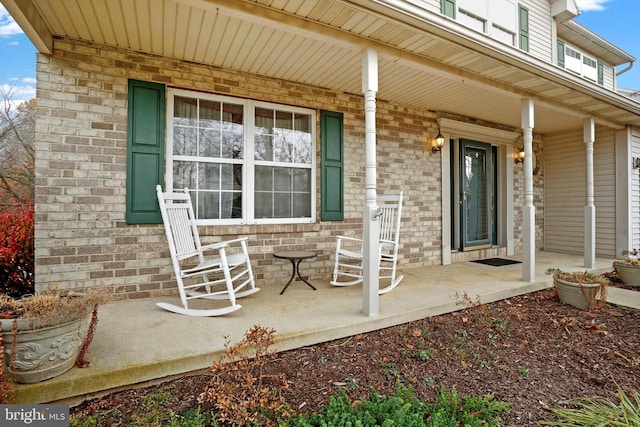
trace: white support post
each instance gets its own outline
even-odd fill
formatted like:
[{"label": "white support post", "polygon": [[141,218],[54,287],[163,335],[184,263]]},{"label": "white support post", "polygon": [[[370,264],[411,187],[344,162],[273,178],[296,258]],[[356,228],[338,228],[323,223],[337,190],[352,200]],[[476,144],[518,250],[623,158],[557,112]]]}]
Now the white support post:
[{"label": "white support post", "polygon": [[522,229],[523,235],[523,254],[522,281],[533,282],[535,279],[535,207],[533,203],[533,141],[534,113],[534,103],[532,98],[527,98],[522,100],[521,111],[521,124],[523,131],[523,140],[525,156],[524,159],[524,196],[523,219]]},{"label": "white support post", "polygon": [[378,88],[378,74],[377,51],[368,48],[363,52],[362,61],[362,89],[364,96],[365,118],[365,204],[363,212],[363,314],[369,317],[378,316],[379,310],[379,222],[377,217],[376,168],[376,95]]},{"label": "white support post", "polygon": [[584,211],[584,268],[594,268],[595,264],[595,258],[596,212],[594,194],[594,173],[593,158],[595,135],[595,122],[593,118],[584,119],[583,134],[585,146],[586,162],[585,166],[586,182],[586,203]]}]

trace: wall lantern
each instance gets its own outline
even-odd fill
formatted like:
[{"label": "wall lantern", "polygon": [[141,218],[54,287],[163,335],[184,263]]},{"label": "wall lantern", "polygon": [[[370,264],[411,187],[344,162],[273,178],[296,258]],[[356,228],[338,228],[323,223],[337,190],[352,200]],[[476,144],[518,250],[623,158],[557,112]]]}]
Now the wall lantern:
[{"label": "wall lantern", "polygon": [[525,153],[524,148],[521,148],[514,153],[514,158],[515,164],[518,164],[523,162],[525,157]]},{"label": "wall lantern", "polygon": [[438,131],[437,136],[433,139],[432,144],[432,154],[435,154],[440,152],[444,146],[445,142],[445,137],[441,134],[440,127],[438,127]]}]

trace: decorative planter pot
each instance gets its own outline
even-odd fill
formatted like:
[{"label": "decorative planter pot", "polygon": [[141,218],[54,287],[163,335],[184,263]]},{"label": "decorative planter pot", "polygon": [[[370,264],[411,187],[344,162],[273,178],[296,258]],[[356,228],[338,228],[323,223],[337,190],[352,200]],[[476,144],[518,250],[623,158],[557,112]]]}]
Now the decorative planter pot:
[{"label": "decorative planter pot", "polygon": [[613,266],[619,277],[622,282],[629,285],[634,286],[640,287],[640,265],[633,265],[620,261],[614,261]]},{"label": "decorative planter pot", "polygon": [[554,283],[560,300],[564,303],[569,304],[581,309],[588,309],[595,303],[600,291],[600,283],[591,283],[581,284],[567,281],[554,277]]},{"label": "decorative planter pot", "polygon": [[[32,329],[32,322],[28,319],[17,319],[16,345],[13,344],[14,336],[12,330],[14,320],[0,320],[0,326],[3,335],[4,351],[4,360],[8,376],[18,383],[34,383],[43,381],[62,374],[73,367],[85,337],[87,324],[84,318],[54,326]],[[15,349],[15,356],[12,361],[12,353]]]}]

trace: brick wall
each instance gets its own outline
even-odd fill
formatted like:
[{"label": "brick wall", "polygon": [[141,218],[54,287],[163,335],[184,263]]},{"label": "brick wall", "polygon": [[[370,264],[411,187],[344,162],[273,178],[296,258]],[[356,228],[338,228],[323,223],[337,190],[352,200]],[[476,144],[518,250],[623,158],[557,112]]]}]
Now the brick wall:
[{"label": "brick wall", "polygon": [[[280,285],[288,277],[289,267],[285,261],[272,259],[272,251],[284,249],[308,249],[320,253],[316,259],[305,261],[305,270],[314,280],[330,279],[336,234],[360,235],[365,176],[364,165],[364,109],[362,95],[348,94],[191,63],[65,39],[56,41],[53,56],[39,55],[37,62],[36,189],[36,280],[38,289],[54,286],[79,288],[96,286],[117,287],[122,298],[138,298],[165,295],[176,291],[163,228],[159,225],[126,225],[125,220],[127,85],[129,78],[157,82],[178,87],[289,104],[344,113],[345,145],[345,218],[344,222],[318,222],[311,224],[203,227],[201,233],[206,243],[242,235],[248,235],[256,277],[261,286]],[[424,141],[437,130],[434,114],[377,101],[378,194],[405,191],[401,235],[400,268],[439,264],[441,243],[440,192],[441,184],[440,157],[433,155]]]}]

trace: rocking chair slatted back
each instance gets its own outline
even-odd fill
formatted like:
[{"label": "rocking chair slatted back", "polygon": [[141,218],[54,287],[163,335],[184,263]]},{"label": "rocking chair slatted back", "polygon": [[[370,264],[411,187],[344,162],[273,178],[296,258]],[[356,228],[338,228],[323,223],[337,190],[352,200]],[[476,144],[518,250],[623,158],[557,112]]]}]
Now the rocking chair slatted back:
[{"label": "rocking chair slatted back", "polygon": [[[378,219],[380,227],[379,235],[380,263],[379,277],[381,281],[388,284],[379,290],[380,294],[387,293],[398,285],[404,277],[401,275],[396,277],[396,267],[397,263],[403,196],[403,191],[396,195],[377,196],[377,202],[379,215]],[[349,286],[363,282],[363,269],[362,264],[363,258],[362,239],[343,236],[337,236],[334,269],[331,284],[335,286]]]}]

